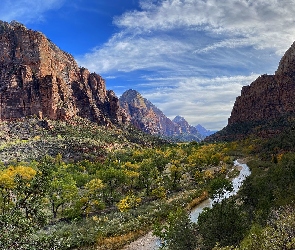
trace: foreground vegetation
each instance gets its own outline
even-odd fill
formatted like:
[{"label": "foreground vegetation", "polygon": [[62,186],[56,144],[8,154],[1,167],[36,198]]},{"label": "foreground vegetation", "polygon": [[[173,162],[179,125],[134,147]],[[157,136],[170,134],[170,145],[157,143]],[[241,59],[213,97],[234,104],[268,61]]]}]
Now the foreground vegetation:
[{"label": "foreground vegetation", "polygon": [[[2,163],[0,170],[0,249],[120,249],[123,245],[152,230],[165,241],[162,248],[175,250],[180,249],[295,249],[294,217],[295,169],[295,132],[291,130],[270,139],[261,139],[254,137],[235,142],[207,144],[198,143],[174,144],[141,133],[131,128],[113,128],[103,129],[84,120],[78,120],[73,123],[44,121],[33,118],[25,121],[1,124],[0,153]],[[231,189],[227,176],[233,176],[237,171],[232,169],[232,161],[238,157],[248,157],[248,164],[252,172],[251,176],[247,178],[238,195],[215,205],[201,214],[197,225],[189,221],[187,211],[196,203],[209,196],[214,197],[225,188]]]},{"label": "foreground vegetation", "polygon": [[[0,155],[5,159],[0,169],[0,249],[65,249],[82,248],[117,249],[130,241],[152,229],[154,224],[167,218],[169,213],[187,205],[197,197],[203,196],[212,180],[225,178],[227,171],[232,169],[232,159],[228,154],[229,150],[225,144],[214,144],[202,145],[197,143],[181,144],[172,144],[140,133],[130,128],[130,132],[116,128],[104,130],[90,123],[79,120],[75,124],[61,123],[32,119],[25,122],[1,124],[10,129],[3,130],[2,138],[9,136],[1,145]],[[16,160],[6,157],[8,151],[17,155]],[[47,143],[54,146],[46,152],[47,156],[39,153],[49,148]],[[47,146],[39,149],[40,144]],[[39,156],[33,157],[37,151]],[[31,148],[28,152],[25,147]],[[14,134],[14,130],[19,132]]]},{"label": "foreground vegetation", "polygon": [[[187,217],[180,213],[171,213],[169,218],[173,218],[167,228],[166,233],[161,237],[170,243],[162,248],[165,249],[203,249],[226,250],[285,249],[295,249],[295,235],[294,226],[295,206],[294,202],[295,186],[295,145],[293,139],[295,135],[294,131],[290,130],[268,139],[263,139],[256,137],[249,137],[245,140],[228,144],[226,148],[231,148],[233,154],[239,153],[249,157],[248,165],[253,173],[247,178],[236,197],[224,200],[220,203],[213,205],[213,209],[207,209],[199,216],[198,225],[192,225],[187,222]],[[191,235],[194,231],[194,237],[190,236],[190,243],[193,247],[186,248],[187,242],[176,237],[179,233]],[[186,225],[181,227],[180,231],[179,225]],[[175,228],[179,229],[175,233]]]}]

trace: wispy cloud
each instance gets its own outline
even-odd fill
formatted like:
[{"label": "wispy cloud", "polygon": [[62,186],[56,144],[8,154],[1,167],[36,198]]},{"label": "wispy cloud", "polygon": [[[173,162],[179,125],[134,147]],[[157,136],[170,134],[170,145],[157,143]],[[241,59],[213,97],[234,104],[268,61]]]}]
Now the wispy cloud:
[{"label": "wispy cloud", "polygon": [[169,81],[166,82],[166,87],[162,87],[158,88],[156,82],[149,91],[143,91],[143,95],[162,110],[169,118],[173,119],[175,116],[180,114],[186,118],[191,124],[196,125],[199,123],[208,128],[214,130],[220,129],[226,125],[233,105],[236,98],[240,93],[242,86],[247,85],[256,79],[258,75],[254,74],[248,76],[218,77],[210,79],[206,78],[189,78],[183,79],[178,82],[173,87],[169,87]]},{"label": "wispy cloud", "polygon": [[16,0],[18,1],[10,0],[2,0],[1,2],[0,15],[0,19],[4,21],[11,22],[9,21],[16,20],[25,23],[38,20],[42,20],[43,16],[43,13],[49,10],[58,8],[62,5],[65,0],[46,0],[42,1],[38,0]]},{"label": "wispy cloud", "polygon": [[86,55],[79,58],[79,63],[99,73],[116,75],[117,71],[127,75],[132,72],[132,78],[137,71],[137,79],[132,79],[136,84],[136,88],[162,109],[164,113],[172,118],[176,115],[183,115],[191,124],[200,123],[212,129],[219,129],[225,126],[235,99],[240,93],[242,85],[250,84],[258,74],[274,73],[281,57],[295,39],[295,2],[291,0],[185,0],[141,0],[139,10],[127,12],[120,16],[114,18],[114,23],[118,28],[118,32],[106,43],[94,49]]}]

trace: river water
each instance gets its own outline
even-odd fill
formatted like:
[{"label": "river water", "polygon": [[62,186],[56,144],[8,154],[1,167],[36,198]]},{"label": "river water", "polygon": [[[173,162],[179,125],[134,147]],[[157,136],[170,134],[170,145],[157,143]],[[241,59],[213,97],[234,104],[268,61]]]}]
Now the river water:
[{"label": "river water", "polygon": [[191,211],[190,216],[191,221],[196,222],[200,213],[202,212],[204,208],[208,207],[211,208],[214,203],[219,202],[226,198],[228,198],[231,196],[236,195],[246,177],[250,175],[252,173],[251,172],[249,168],[246,164],[239,163],[236,159],[236,161],[234,161],[234,165],[240,167],[241,169],[239,175],[232,180],[233,187],[233,191],[229,192],[226,192],[223,196],[218,199],[213,199],[215,200],[208,199],[204,201],[198,205]]},{"label": "river water", "polygon": [[[233,191],[225,193],[223,196],[218,199],[220,200],[214,200],[208,199],[204,201],[198,205],[192,210],[190,214],[190,218],[192,222],[197,222],[199,214],[203,211],[204,208],[208,207],[212,207],[213,204],[231,196],[236,195],[246,177],[250,175],[252,173],[251,172],[249,168],[246,164],[239,163],[236,159],[236,161],[234,161],[234,165],[241,168],[239,175],[232,180],[233,187]],[[151,232],[147,235],[142,237],[136,241],[127,246],[126,246],[121,250],[155,250],[159,249],[160,245],[161,244],[159,239],[154,236],[153,237]]]}]

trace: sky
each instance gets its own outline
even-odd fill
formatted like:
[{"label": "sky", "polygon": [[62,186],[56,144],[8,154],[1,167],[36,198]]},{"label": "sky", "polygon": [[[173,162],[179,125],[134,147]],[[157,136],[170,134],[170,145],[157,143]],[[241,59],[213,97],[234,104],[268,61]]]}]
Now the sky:
[{"label": "sky", "polygon": [[274,74],[281,58],[295,40],[295,0],[289,0],[1,0],[0,19],[8,22],[15,20],[34,30],[40,31],[63,50],[73,55],[79,65],[99,74],[106,80],[107,89],[113,89],[118,97],[127,89],[135,89],[164,112],[171,120],[177,115],[183,116],[191,125],[200,124],[209,130],[219,130],[226,126],[235,100],[241,93],[242,86],[249,85],[261,74]]}]

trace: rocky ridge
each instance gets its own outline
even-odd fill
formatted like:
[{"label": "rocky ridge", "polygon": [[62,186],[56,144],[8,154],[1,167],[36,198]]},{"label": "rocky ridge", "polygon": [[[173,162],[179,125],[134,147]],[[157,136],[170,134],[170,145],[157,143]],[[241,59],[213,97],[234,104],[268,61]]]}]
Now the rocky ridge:
[{"label": "rocky ridge", "polygon": [[196,126],[195,127],[200,134],[205,137],[209,136],[217,132],[218,131],[214,131],[208,130],[201,125],[199,124]]},{"label": "rocky ridge", "polygon": [[295,117],[295,101],[294,97],[295,89],[295,41],[290,48],[286,52],[280,61],[278,68],[274,75],[262,75],[249,85],[242,88],[240,96],[236,98],[236,100],[226,127],[210,139],[234,139],[241,138],[248,134],[257,134],[263,136],[269,136],[273,134],[276,134],[290,126]]},{"label": "rocky ridge", "polygon": [[99,124],[106,125],[122,123],[126,122],[126,115],[119,105],[118,99],[113,91],[106,90],[105,82],[102,77],[95,73],[90,73],[86,68],[79,68],[73,57],[69,54],[61,50],[48,39],[42,33],[28,29],[23,25],[14,21],[10,23],[0,21],[0,120],[12,120],[35,115],[41,118],[45,117],[54,120],[68,120],[76,116],[88,119]]},{"label": "rocky ridge", "polygon": [[127,112],[127,116],[131,123],[137,128],[147,133],[155,135],[161,135],[172,136],[181,132],[179,126],[174,123],[168,118],[164,114],[163,112],[154,105],[148,100],[142,97],[140,93],[135,90],[130,89],[130,90],[125,91],[119,99],[120,105]]},{"label": "rocky ridge", "polygon": [[140,93],[135,90],[130,89],[130,90],[125,91],[119,99],[121,107],[126,110],[128,118],[133,125],[137,128],[145,132],[150,134],[163,136],[171,138],[175,140],[186,141],[201,141],[204,137],[198,132],[196,128],[188,124],[188,123],[184,118],[179,116],[175,117],[172,121],[159,109],[148,100],[143,97]]}]

